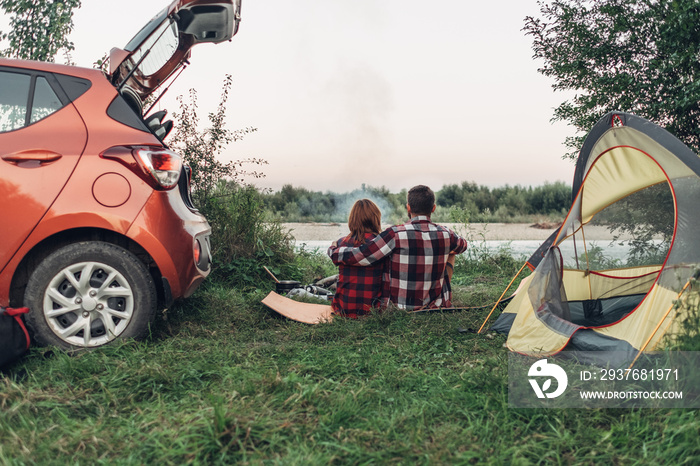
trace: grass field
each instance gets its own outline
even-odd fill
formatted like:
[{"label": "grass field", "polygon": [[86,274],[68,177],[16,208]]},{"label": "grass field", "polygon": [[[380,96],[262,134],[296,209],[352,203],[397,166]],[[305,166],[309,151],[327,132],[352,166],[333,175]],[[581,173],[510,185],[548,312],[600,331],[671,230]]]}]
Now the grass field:
[{"label": "grass field", "polygon": [[[489,309],[415,315],[396,310],[355,321],[338,319],[329,324],[306,326],[277,316],[258,303],[273,286],[270,281],[256,290],[235,290],[209,281],[195,296],[160,315],[150,338],[142,342],[129,342],[71,356],[52,349],[36,349],[0,376],[0,464],[411,464],[700,464],[700,426],[696,410],[620,409],[576,410],[513,409],[508,406],[507,379],[507,350],[503,347],[504,337],[490,333],[478,335],[467,330],[478,329]],[[521,264],[506,259],[462,264],[455,276],[455,300],[462,305],[481,305],[495,300]]]}]

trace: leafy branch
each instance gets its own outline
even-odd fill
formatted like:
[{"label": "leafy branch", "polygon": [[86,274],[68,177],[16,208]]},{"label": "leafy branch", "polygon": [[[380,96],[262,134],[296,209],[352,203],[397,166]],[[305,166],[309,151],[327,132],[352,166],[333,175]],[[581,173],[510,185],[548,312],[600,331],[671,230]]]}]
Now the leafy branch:
[{"label": "leafy branch", "polygon": [[185,161],[192,169],[192,188],[194,196],[200,201],[204,201],[215,193],[217,184],[221,180],[227,180],[242,185],[247,177],[262,178],[264,174],[255,170],[249,171],[244,168],[248,165],[266,165],[267,161],[257,158],[249,158],[221,163],[219,159],[220,154],[230,143],[241,140],[247,135],[257,131],[257,128],[249,127],[232,131],[225,127],[226,105],[232,83],[232,75],[226,75],[223,84],[221,97],[216,111],[208,114],[209,128],[199,131],[200,121],[198,113],[197,92],[192,88],[189,93],[189,100],[185,100],[182,95],[177,98],[181,109],[172,115],[177,122],[176,129],[171,137],[170,144],[182,154]]},{"label": "leafy branch", "polygon": [[[0,7],[9,18],[10,32],[0,32],[0,40],[8,41],[8,47],[0,51],[1,56],[12,58],[43,61],[53,61],[60,50],[64,50],[66,54],[74,49],[74,43],[67,39],[73,28],[73,10],[81,6],[81,0],[0,0]],[[69,62],[71,56],[67,55]]]}]

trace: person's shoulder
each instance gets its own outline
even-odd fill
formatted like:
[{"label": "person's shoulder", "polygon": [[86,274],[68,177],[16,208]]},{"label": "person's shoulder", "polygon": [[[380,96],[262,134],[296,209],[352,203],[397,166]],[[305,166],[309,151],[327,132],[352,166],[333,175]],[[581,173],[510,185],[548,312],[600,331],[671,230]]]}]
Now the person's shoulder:
[{"label": "person's shoulder", "polygon": [[402,231],[414,229],[417,227],[419,227],[422,222],[415,218],[409,220],[404,223],[395,225],[392,228],[396,231]]},{"label": "person's shoulder", "polygon": [[379,235],[371,232],[366,232],[364,235],[364,242],[365,244],[370,242],[376,238]]},{"label": "person's shoulder", "polygon": [[438,225],[431,221],[430,217],[426,216],[416,216],[408,222],[403,225],[405,230],[413,230],[425,232],[436,231]]},{"label": "person's shoulder", "polygon": [[356,245],[354,239],[349,235],[347,235],[337,240],[337,245],[340,247],[355,247]]},{"label": "person's shoulder", "polygon": [[452,235],[460,236],[455,231],[448,227],[444,225],[433,223],[433,224],[437,230],[438,228],[438,230],[449,234]]},{"label": "person's shoulder", "polygon": [[444,225],[438,223],[432,222],[431,222],[433,226],[437,229],[444,231],[452,231],[450,228]]},{"label": "person's shoulder", "polygon": [[396,232],[401,230],[404,226],[405,225],[398,224],[396,225],[392,225],[386,228],[381,232],[379,236],[391,235],[396,233]]}]

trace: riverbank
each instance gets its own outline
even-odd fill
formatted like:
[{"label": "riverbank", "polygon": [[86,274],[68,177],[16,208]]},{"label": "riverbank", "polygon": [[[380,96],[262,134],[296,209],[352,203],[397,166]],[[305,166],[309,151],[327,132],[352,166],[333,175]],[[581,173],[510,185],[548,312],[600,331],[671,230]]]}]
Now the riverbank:
[{"label": "riverbank", "polygon": [[[474,224],[449,224],[444,224],[461,235],[473,241],[492,241],[545,240],[556,230],[557,226],[548,227],[537,224],[505,223]],[[314,241],[332,241],[349,234],[347,224],[335,223],[282,223],[283,228],[291,232],[292,236],[299,242]],[[586,226],[586,238],[592,240],[599,240],[610,239],[610,232],[606,226]],[[390,225],[384,225],[385,229]]]}]

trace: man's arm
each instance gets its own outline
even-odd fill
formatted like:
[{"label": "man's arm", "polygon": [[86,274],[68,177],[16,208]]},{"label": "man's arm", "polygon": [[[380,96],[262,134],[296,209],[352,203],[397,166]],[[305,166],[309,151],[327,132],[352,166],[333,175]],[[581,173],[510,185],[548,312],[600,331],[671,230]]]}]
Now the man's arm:
[{"label": "man's arm", "polygon": [[467,241],[462,237],[456,234],[450,230],[450,254],[460,254],[466,251],[467,247]]},{"label": "man's arm", "polygon": [[381,260],[390,255],[395,246],[395,234],[392,228],[386,230],[371,241],[359,247],[339,247],[334,243],[329,248],[327,253],[335,265],[352,265],[367,266]]},{"label": "man's arm", "polygon": [[464,252],[467,248],[467,240],[449,230],[450,236],[450,252],[447,259],[446,266],[446,272],[448,279],[450,282],[454,271],[454,266],[456,255]]}]

